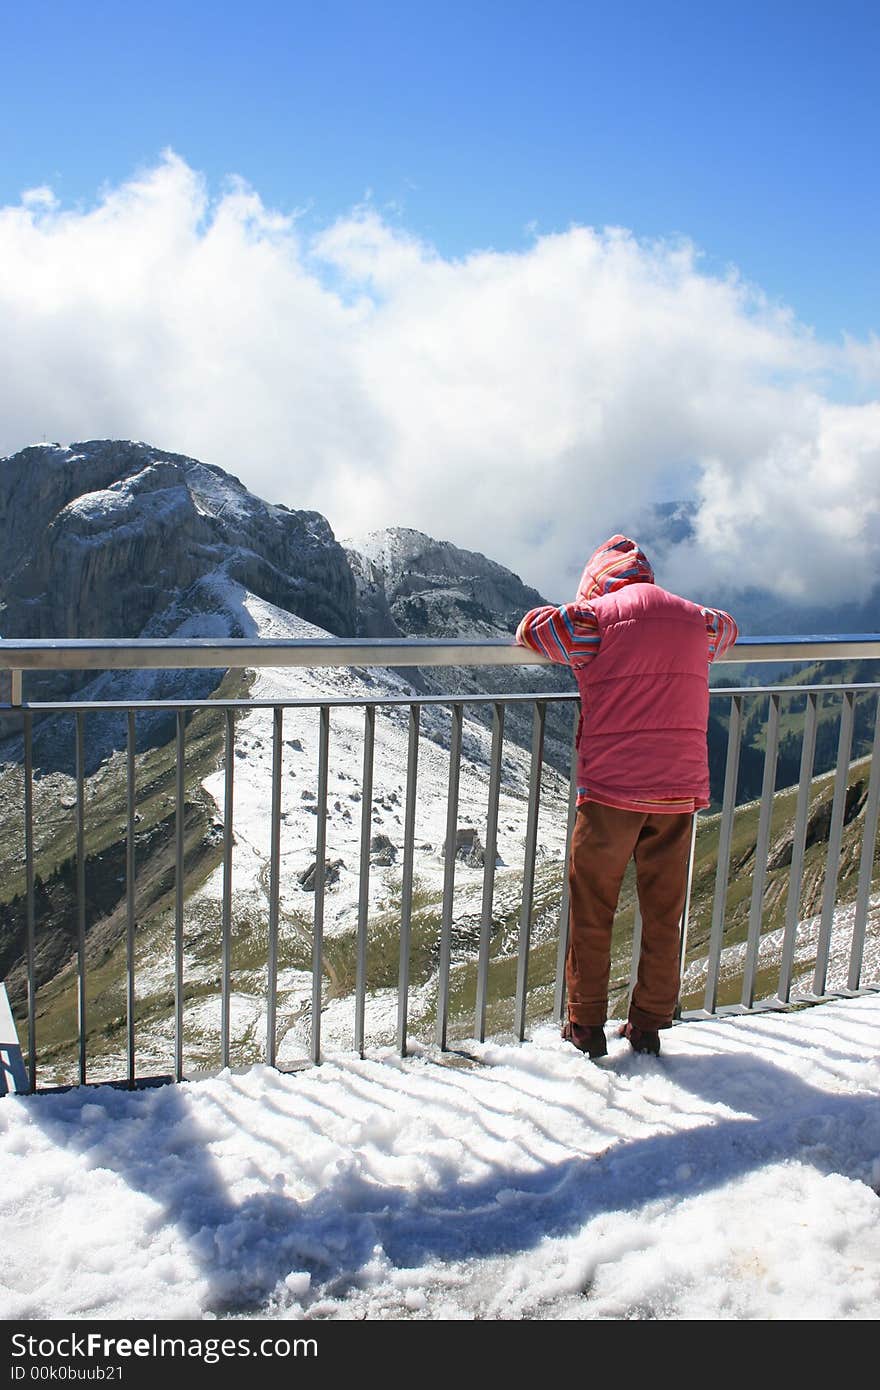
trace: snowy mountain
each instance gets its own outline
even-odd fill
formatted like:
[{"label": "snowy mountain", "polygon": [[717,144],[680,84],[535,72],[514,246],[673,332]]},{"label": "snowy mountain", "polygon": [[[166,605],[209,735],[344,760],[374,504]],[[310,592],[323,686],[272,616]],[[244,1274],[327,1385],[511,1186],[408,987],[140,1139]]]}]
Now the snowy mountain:
[{"label": "snowy mountain", "polygon": [[[360,631],[397,635],[403,624],[365,617],[364,560],[341,550],[323,517],[264,504],[221,470],[140,444],[101,442],[30,449],[0,463],[9,563],[0,584],[5,636],[161,636],[316,637]],[[124,721],[119,715],[96,713],[87,717],[87,972],[95,987],[89,1006],[90,1049],[99,1074],[117,1074],[124,1003],[125,872]],[[39,933],[37,963],[46,1061],[62,1077],[69,1062],[76,934],[72,812],[75,803],[70,720],[61,714],[42,720],[35,732],[35,812]],[[173,875],[173,728],[168,715],[138,713],[137,995],[139,1070],[166,1069],[169,1060]],[[216,1051],[224,787],[222,718],[208,709],[188,724],[186,950],[188,1066],[209,1065]],[[254,1055],[264,1013],[272,713],[256,709],[238,715],[235,738],[234,849],[233,1051],[243,1061]],[[280,1056],[302,1054],[308,1034],[317,776],[316,713],[299,709],[286,712],[282,797]],[[350,1032],[352,933],[359,888],[364,710],[347,706],[332,711],[327,847],[325,1035]],[[397,980],[395,897],[399,894],[408,715],[394,709],[378,714],[371,825],[370,1037],[388,1038],[391,983]],[[395,698],[419,693],[405,674],[377,671],[117,672],[45,683],[55,696],[77,685],[79,696],[93,699],[249,694],[255,700]],[[409,600],[433,585],[436,633],[508,636],[523,610],[541,598],[501,566],[410,532],[409,542],[381,575],[389,610],[399,602],[407,556],[435,550],[431,564],[413,565]],[[422,712],[415,875],[413,1017],[431,1016],[435,987],[437,922],[442,889],[449,737],[449,711],[426,704]],[[9,739],[0,754],[0,855],[6,887],[0,907],[0,972],[19,1006],[24,995],[25,922],[21,856],[20,749]],[[488,792],[489,734],[484,720],[465,719],[458,832],[468,848],[457,861],[457,948],[471,955],[483,881],[480,835]],[[493,950],[508,951],[520,899],[528,759],[513,729],[504,756]],[[537,931],[547,902],[559,902],[567,797],[566,780],[548,766],[544,780],[536,904]],[[464,609],[481,577],[486,579],[481,626],[467,628]],[[450,687],[447,676],[480,690],[472,676],[440,671],[435,688]],[[440,620],[440,573],[448,626]]]},{"label": "snowy mountain", "polygon": [[[325,519],[317,513],[274,506],[253,496],[237,478],[211,465],[130,441],[92,441],[63,448],[59,445],[34,446],[0,461],[0,630],[6,638],[222,636],[244,636],[238,613],[223,606],[228,581],[337,635],[352,635],[357,629],[355,585],[346,558]],[[191,672],[169,678],[161,673],[137,677],[137,693],[144,698],[171,694],[207,695],[219,677]],[[83,674],[28,676],[31,697],[56,698],[83,684]]]},{"label": "snowy mountain", "polygon": [[[174,604],[214,573],[224,573],[262,597],[342,636],[356,631],[354,584],[345,557],[321,515],[272,505],[253,496],[238,479],[216,467],[140,443],[121,441],[93,441],[64,448],[58,445],[35,446],[0,461],[0,515],[4,560],[0,581],[5,636],[27,637],[160,635],[175,622]],[[200,603],[196,588],[195,611],[213,612],[212,603]]]},{"label": "snowy mountain", "polygon": [[493,637],[512,634],[524,612],[547,601],[535,590],[523,584],[517,575],[481,554],[460,549],[449,542],[439,541],[410,528],[390,527],[357,539],[343,541],[358,584],[359,619],[364,629],[391,621],[401,635],[424,637]]},{"label": "snowy mountain", "polygon": [[[34,446],[0,461],[0,551],[6,558],[0,572],[0,632],[7,638],[88,637],[259,637],[259,627],[241,601],[242,593],[333,635],[510,637],[522,612],[542,599],[500,564],[413,531],[390,529],[343,550],[322,515],[269,504],[250,493],[238,479],[214,466],[131,441],[91,441],[64,448],[57,444]],[[106,673],[28,673],[29,698],[64,698],[75,690],[90,700],[205,698],[221,683],[223,671],[147,671]],[[569,673],[532,667],[405,672],[415,690],[455,694],[574,689]],[[51,720],[38,722],[34,758],[39,769],[73,771],[69,732]],[[91,772],[114,750],[124,747],[124,719],[112,714],[92,719],[87,754]],[[560,770],[568,767],[571,716],[568,710],[551,711],[546,755]],[[138,720],[138,749],[159,745],[172,735],[170,717],[154,712]],[[527,710],[511,712],[508,736],[528,746],[531,714]],[[0,716],[0,735],[15,724]]]}]

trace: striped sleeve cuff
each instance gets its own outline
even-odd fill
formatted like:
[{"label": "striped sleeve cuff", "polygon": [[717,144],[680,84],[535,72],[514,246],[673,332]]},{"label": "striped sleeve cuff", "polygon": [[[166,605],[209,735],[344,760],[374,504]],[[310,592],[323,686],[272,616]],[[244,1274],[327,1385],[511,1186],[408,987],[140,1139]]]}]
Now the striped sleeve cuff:
[{"label": "striped sleeve cuff", "polygon": [[571,603],[559,607],[545,606],[532,610],[523,618],[517,630],[515,641],[544,655],[555,663],[568,665],[575,669],[586,666],[597,654],[600,638],[597,619],[589,605],[582,603]]},{"label": "striped sleeve cuff", "polygon": [[738,635],[738,628],[734,619],[728,614],[722,610],[710,609],[703,609],[706,621],[709,661],[712,662],[722,655],[736,642]]}]

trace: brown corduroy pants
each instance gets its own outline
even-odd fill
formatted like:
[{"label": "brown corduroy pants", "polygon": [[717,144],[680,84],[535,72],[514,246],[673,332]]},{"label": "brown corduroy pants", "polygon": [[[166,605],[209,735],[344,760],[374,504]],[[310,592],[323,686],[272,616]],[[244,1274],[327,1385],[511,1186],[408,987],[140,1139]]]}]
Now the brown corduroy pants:
[{"label": "brown corduroy pants", "polygon": [[636,1026],[649,1030],[670,1027],[679,987],[680,924],[686,893],[687,864],[693,815],[687,814],[642,814],[588,802],[577,809],[569,868],[570,900],[570,930],[566,969],[569,1019],[584,1026],[597,1026],[606,1022],[612,928],[622,880],[630,857],[635,859],[638,895],[642,919],[642,936],[638,973],[628,1017]]}]

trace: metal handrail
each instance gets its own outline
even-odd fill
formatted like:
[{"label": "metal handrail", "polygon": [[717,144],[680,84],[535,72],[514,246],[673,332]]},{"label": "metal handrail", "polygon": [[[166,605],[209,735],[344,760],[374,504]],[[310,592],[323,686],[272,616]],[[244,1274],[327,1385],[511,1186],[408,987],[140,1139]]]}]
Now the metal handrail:
[{"label": "metal handrail", "polygon": [[[477,694],[473,692],[435,695],[423,694],[330,697],[321,695],[256,698],[251,697],[139,699],[121,697],[110,700],[82,700],[75,698],[24,702],[20,708],[42,713],[161,710],[181,711],[208,708],[212,710],[295,709],[311,709],[325,706],[331,709],[358,708],[407,708],[415,702],[422,706],[449,706],[453,701],[468,706],[490,706],[501,700],[507,705],[530,705],[537,699],[551,706],[577,702],[580,697],[576,686],[568,690],[560,691]],[[797,696],[877,692],[878,682],[834,683],[784,685],[710,686],[709,697],[729,699],[734,696],[756,697],[779,695]],[[0,710],[16,711],[16,706],[0,703]]]},{"label": "metal handrail", "polygon": [[[372,666],[524,666],[552,664],[547,658],[505,639],[322,638],[318,639],[122,639],[0,639],[0,670],[175,669]],[[718,658],[718,663],[745,663],[864,659],[880,659],[880,634],[741,637],[734,646]]]}]

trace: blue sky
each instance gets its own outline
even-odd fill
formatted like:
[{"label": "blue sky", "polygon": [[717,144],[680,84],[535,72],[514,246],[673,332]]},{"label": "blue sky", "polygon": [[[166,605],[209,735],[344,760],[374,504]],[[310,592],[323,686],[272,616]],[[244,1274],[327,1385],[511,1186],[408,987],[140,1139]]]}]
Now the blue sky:
[{"label": "blue sky", "polygon": [[694,506],[694,535],[664,559],[664,582],[687,593],[698,576],[707,595],[766,582],[770,554],[775,592],[791,601],[835,602],[872,589],[880,574],[880,198],[877,179],[880,1],[701,0],[388,3],[168,0],[0,0],[0,455],[41,439],[135,438],[223,466],[265,498],[323,512],[341,538],[401,524],[490,554],[551,596],[568,593],[593,545],[615,531],[651,533],[653,503],[685,499]]},{"label": "blue sky", "polygon": [[241,174],[274,208],[306,208],[306,225],[324,226],[370,193],[377,208],[451,257],[479,248],[521,249],[534,235],[579,225],[628,227],[639,237],[687,236],[702,249],[705,269],[718,274],[730,263],[826,338],[880,330],[880,197],[877,174],[880,5],[852,0],[751,3],[525,3],[478,0],[437,3],[323,3],[65,0],[0,3],[3,73],[0,100],[0,203],[15,202],[23,189],[49,183],[65,205],[93,202],[102,185],[120,183],[171,147],[216,189],[225,174]]}]

